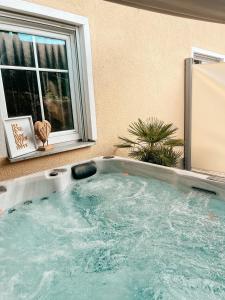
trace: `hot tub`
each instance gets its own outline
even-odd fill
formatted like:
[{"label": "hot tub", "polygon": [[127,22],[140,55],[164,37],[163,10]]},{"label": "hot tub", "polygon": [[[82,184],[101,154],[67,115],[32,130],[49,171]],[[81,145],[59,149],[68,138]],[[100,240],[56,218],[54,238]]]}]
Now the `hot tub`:
[{"label": "hot tub", "polygon": [[117,299],[205,299],[225,299],[225,184],[223,179],[116,157],[102,157],[91,160],[98,171],[92,176],[78,180],[74,179],[71,172],[71,167],[81,164],[75,164],[0,183],[0,206],[1,210],[0,223],[0,299]]}]

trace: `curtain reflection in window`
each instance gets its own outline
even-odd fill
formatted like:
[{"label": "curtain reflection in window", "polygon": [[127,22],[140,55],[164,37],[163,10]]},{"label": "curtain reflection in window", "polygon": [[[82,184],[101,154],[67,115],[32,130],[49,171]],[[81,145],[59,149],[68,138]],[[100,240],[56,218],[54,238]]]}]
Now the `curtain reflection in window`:
[{"label": "curtain reflection in window", "polygon": [[21,70],[12,70],[2,69],[2,76],[7,108],[9,118],[10,117],[14,117],[32,115],[33,121],[42,120],[41,114],[40,103],[38,91],[37,79],[35,71]]},{"label": "curtain reflection in window", "polygon": [[64,40],[61,40],[35,36],[35,40],[37,47],[38,63],[40,68],[59,69],[68,70],[67,58],[66,49],[66,44]]},{"label": "curtain reflection in window", "polygon": [[6,32],[0,31],[0,64],[3,65],[17,66],[30,67],[34,67],[35,65],[33,47],[32,39],[32,35],[21,33]]},{"label": "curtain reflection in window", "polygon": [[41,85],[45,115],[46,120],[50,122],[52,126],[52,131],[57,131],[74,129],[73,120],[71,99],[69,81],[69,77],[68,73],[46,72],[40,72]]}]

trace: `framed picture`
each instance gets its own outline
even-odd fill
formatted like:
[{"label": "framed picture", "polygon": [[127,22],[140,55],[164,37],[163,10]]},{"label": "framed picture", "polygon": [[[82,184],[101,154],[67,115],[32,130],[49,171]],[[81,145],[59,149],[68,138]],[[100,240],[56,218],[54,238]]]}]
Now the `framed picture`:
[{"label": "framed picture", "polygon": [[35,137],[33,124],[32,117],[30,116],[22,116],[24,117],[9,118],[4,120],[4,126],[7,146],[8,152],[10,158],[14,158],[37,150],[37,146]]}]

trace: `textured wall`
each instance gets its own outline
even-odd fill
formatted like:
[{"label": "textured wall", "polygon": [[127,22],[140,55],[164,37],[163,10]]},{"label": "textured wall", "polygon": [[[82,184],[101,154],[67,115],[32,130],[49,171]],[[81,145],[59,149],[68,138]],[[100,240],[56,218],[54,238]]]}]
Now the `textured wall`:
[{"label": "textured wall", "polygon": [[[183,90],[184,58],[190,57],[192,45],[217,52],[225,53],[225,39],[221,38],[225,35],[225,25],[219,25],[164,15],[122,6],[100,0],[32,0],[31,2],[49,6],[89,17],[92,45],[94,82],[97,117],[98,138],[97,145],[87,149],[77,150],[44,158],[27,161],[10,165],[5,158],[0,158],[0,180],[27,174],[37,171],[58,166],[78,160],[85,159],[99,155],[108,155],[113,153],[114,149],[113,144],[117,143],[117,136],[125,134],[128,124],[139,117],[144,118],[151,116],[156,116],[166,121],[173,121],[180,129],[179,135],[183,138]],[[118,150],[117,154],[122,154]]]}]

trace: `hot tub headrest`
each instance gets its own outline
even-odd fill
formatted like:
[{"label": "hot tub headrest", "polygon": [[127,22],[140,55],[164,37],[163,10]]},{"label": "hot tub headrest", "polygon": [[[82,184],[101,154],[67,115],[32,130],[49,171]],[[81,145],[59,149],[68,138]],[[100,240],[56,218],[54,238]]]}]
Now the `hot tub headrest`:
[{"label": "hot tub headrest", "polygon": [[93,161],[88,162],[83,164],[76,165],[71,168],[73,178],[76,179],[83,179],[89,177],[93,175],[97,172],[97,168],[95,162]]}]

